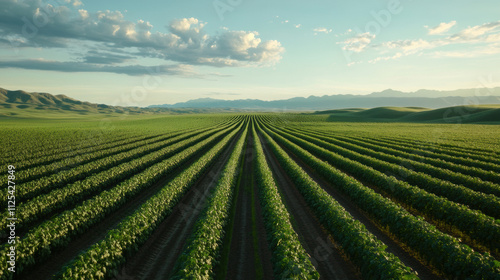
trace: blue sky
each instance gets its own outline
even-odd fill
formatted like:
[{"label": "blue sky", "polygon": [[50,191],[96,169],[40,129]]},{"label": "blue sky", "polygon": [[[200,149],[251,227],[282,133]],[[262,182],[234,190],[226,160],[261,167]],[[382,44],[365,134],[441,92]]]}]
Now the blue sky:
[{"label": "blue sky", "polygon": [[244,99],[251,98],[270,100],[312,95],[365,94],[390,88],[405,91],[414,91],[422,88],[443,90],[500,86],[500,4],[497,0],[473,1],[384,0],[334,1],[314,0],[310,1],[212,0],[169,1],[159,0],[128,1],[108,0],[0,0],[0,87],[63,94],[82,100],[115,105],[141,106],[178,102],[196,98]]}]

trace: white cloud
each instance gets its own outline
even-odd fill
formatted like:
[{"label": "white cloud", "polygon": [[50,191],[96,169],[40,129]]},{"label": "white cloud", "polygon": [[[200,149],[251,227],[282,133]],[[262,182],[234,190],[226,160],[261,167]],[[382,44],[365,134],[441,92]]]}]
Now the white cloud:
[{"label": "white cloud", "polygon": [[[378,45],[377,49],[382,52],[395,51],[404,55],[419,54],[430,54],[430,56],[435,58],[444,57],[452,57],[457,58],[474,57],[486,55],[493,55],[499,53],[500,32],[500,21],[469,27],[458,32],[450,36],[438,39],[432,40],[417,39],[413,40],[399,40],[386,42]],[[435,51],[430,53],[424,51],[434,50],[445,46],[453,46],[463,48],[460,50]],[[449,22],[446,27],[442,24],[436,27],[435,34],[449,29],[448,26],[453,26],[455,22]],[[357,49],[356,43],[352,46],[347,43],[345,47],[354,51],[362,51],[362,42]],[[384,56],[369,61],[373,63],[380,61],[392,59],[392,56]]]},{"label": "white cloud", "polygon": [[449,39],[453,41],[468,41],[481,40],[483,35],[496,31],[500,31],[500,21],[495,21],[497,22],[492,22],[467,28],[463,30],[456,34],[452,35]]},{"label": "white cloud", "polygon": [[496,33],[498,34],[493,34],[489,35],[486,39],[487,42],[500,42],[500,33]]},{"label": "white cloud", "polygon": [[452,21],[448,23],[441,23],[437,26],[430,28],[432,27],[425,26],[428,30],[428,34],[431,35],[438,35],[444,33],[448,31],[454,26],[455,26],[457,22],[456,21]]},{"label": "white cloud", "polygon": [[406,53],[414,53],[420,51],[420,50],[429,49],[435,48],[437,45],[442,44],[440,41],[429,42],[429,41],[421,39],[417,39],[419,40],[408,40],[392,41],[384,43],[383,46],[384,46],[389,49],[400,49]]},{"label": "white cloud", "polygon": [[471,58],[488,55],[500,54],[500,44],[494,44],[483,47],[481,47],[465,50],[459,51],[461,50],[455,51],[436,51],[431,54],[432,57],[439,58],[445,57],[454,58]]},{"label": "white cloud", "polygon": [[[84,46],[89,43],[95,46],[101,46],[109,54],[125,52],[125,55],[132,55],[137,58],[146,57],[160,58],[167,61],[189,65],[206,65],[220,67],[226,66],[267,65],[275,63],[279,61],[284,50],[280,43],[274,40],[266,41],[260,38],[258,33],[253,31],[230,31],[226,29],[219,35],[210,35],[205,32],[206,23],[194,18],[173,19],[167,27],[169,32],[155,32],[152,24],[144,20],[134,22],[127,20],[121,12],[108,10],[92,13],[86,10],[75,8],[79,4],[79,0],[65,0],[66,5],[55,7],[48,4],[43,4],[41,0],[26,0],[21,2],[17,0],[0,0],[8,2],[5,8],[0,9],[0,43],[5,46],[7,42],[12,42],[13,34],[20,34],[15,38],[15,42],[18,47],[61,48],[65,47],[69,49],[75,45]],[[37,13],[47,19],[44,24],[28,30],[30,34],[24,35],[20,31],[20,27],[24,26],[23,18],[31,18]],[[117,61],[114,56],[107,60],[103,57],[103,61]],[[57,64],[53,63],[52,66],[67,66],[67,64]],[[99,69],[106,69],[100,65]]]},{"label": "white cloud", "polygon": [[384,61],[393,60],[401,57],[404,56],[403,53],[399,52],[394,55],[390,56],[388,56],[378,57],[372,60],[368,61],[368,62],[373,64],[378,62],[380,61]]},{"label": "white cloud", "polygon": [[79,11],[78,11],[80,15],[82,20],[87,20],[85,19],[89,18],[89,14],[87,10],[80,9]]},{"label": "white cloud", "polygon": [[318,33],[323,33],[327,34],[332,32],[332,29],[329,29],[323,27],[317,28],[313,29],[313,30],[315,33],[316,36]]},{"label": "white cloud", "polygon": [[297,28],[299,28],[303,25],[299,24],[296,24],[298,25],[294,25],[296,29]]},{"label": "white cloud", "polygon": [[358,53],[364,50],[371,42],[376,36],[371,34],[368,32],[366,32],[347,39],[343,42],[339,43],[340,44],[344,44],[343,49],[347,51],[358,52]]}]

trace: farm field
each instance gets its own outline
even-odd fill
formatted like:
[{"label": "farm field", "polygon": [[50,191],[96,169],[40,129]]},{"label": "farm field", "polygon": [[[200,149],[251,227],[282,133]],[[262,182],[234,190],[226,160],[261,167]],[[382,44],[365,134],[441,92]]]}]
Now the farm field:
[{"label": "farm field", "polygon": [[[250,114],[141,115],[122,118],[117,116],[35,120],[0,119],[2,181],[4,186],[0,199],[3,206],[15,200],[15,207],[3,208],[1,234],[2,238],[0,279],[373,279],[500,279],[500,126],[473,124],[330,122],[326,114]],[[8,226],[13,216],[15,227]],[[15,263],[9,263],[13,251]]]}]

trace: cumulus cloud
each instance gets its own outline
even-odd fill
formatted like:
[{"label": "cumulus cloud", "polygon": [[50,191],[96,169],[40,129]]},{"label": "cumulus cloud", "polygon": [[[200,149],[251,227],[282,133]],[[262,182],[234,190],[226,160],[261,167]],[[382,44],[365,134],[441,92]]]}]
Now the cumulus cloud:
[{"label": "cumulus cloud", "polygon": [[343,50],[355,52],[360,52],[364,50],[372,41],[376,36],[367,32],[365,33],[359,34],[347,39],[339,44],[344,44],[343,49]]},{"label": "cumulus cloud", "polygon": [[428,34],[431,35],[438,35],[444,33],[448,31],[454,26],[455,26],[457,22],[456,21],[452,21],[448,23],[446,23],[444,22],[439,24],[438,26],[432,27],[425,26],[428,30]]},{"label": "cumulus cloud", "polygon": [[[267,65],[277,63],[281,58],[284,49],[278,41],[272,40],[265,41],[258,37],[259,33],[251,31],[232,31],[226,30],[218,35],[207,35],[204,29],[207,23],[194,18],[173,19],[167,26],[168,32],[162,32],[154,31],[154,27],[150,22],[143,20],[135,22],[126,19],[120,11],[100,11],[93,13],[80,8],[81,4],[80,0],[58,0],[59,6],[48,4],[39,0],[2,0],[6,5],[0,11],[0,43],[5,46],[7,44],[19,48],[27,47],[48,48],[70,48],[76,45],[81,47],[87,43],[100,46],[108,51],[99,53],[89,53],[85,56],[78,58],[84,61],[91,71],[98,69],[104,70],[109,69],[100,65],[88,66],[92,63],[97,64],[114,64],[126,62],[130,57],[152,57],[175,63],[191,65],[204,65],[220,67],[257,65]],[[134,48],[134,52],[122,55],[114,55],[118,53],[126,52]],[[116,73],[113,69],[120,69],[115,64],[109,71]]]}]

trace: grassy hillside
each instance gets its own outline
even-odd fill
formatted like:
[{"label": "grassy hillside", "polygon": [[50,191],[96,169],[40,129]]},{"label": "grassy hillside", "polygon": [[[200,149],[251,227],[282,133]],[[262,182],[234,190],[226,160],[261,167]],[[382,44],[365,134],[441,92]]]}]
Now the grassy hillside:
[{"label": "grassy hillside", "polygon": [[103,104],[98,104],[76,100],[64,95],[54,95],[47,93],[27,92],[20,90],[12,91],[0,88],[0,119],[5,118],[22,118],[26,119],[37,118],[80,118],[84,117],[87,118],[94,115],[101,116],[140,115],[171,114],[190,114],[207,113],[238,112],[244,110],[222,109],[215,109],[163,108],[151,108],[129,107],[111,106]]},{"label": "grassy hillside", "polygon": [[481,105],[459,106],[437,109],[430,109],[418,107],[382,107],[370,109],[360,109],[358,108],[339,110],[320,111],[313,113],[317,115],[329,115],[327,121],[333,121],[380,122],[402,122],[447,123],[489,123],[500,124],[500,104],[493,104],[491,105]]}]

